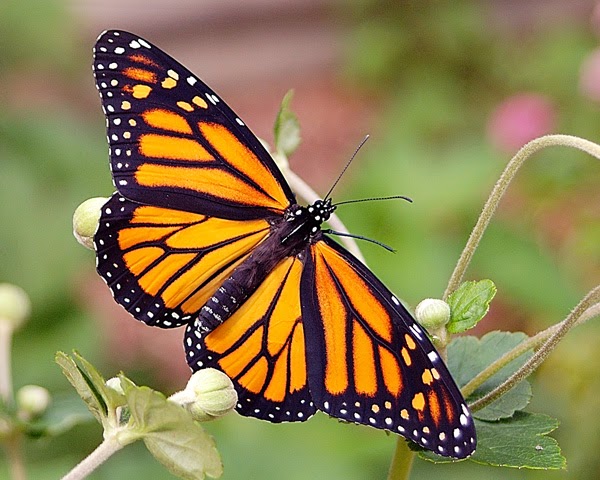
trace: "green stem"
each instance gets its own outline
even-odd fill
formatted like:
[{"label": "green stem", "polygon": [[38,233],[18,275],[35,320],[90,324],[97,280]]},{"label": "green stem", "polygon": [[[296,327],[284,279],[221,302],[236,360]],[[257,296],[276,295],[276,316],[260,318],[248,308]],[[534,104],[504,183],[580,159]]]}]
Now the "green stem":
[{"label": "green stem", "polygon": [[106,461],[112,455],[124,446],[113,437],[107,437],[98,447],[61,479],[64,480],[79,480],[85,478],[100,465]]},{"label": "green stem", "polygon": [[[551,326],[532,337],[528,338],[492,363],[461,388],[461,392],[465,398],[472,394],[484,383],[496,373],[508,364],[525,353],[530,350],[537,350],[555,333],[566,320]],[[600,315],[600,303],[587,309],[573,325],[573,327],[580,325],[590,319]]]},{"label": "green stem", "polygon": [[11,474],[11,480],[26,480],[27,477],[22,456],[20,444],[21,440],[20,436],[14,435],[4,443]]},{"label": "green stem", "polygon": [[388,474],[387,480],[406,480],[409,478],[415,456],[415,453],[408,448],[408,444],[404,438],[398,437],[394,454]]},{"label": "green stem", "polygon": [[458,288],[470,263],[471,259],[500,201],[508,187],[525,160],[541,149],[551,146],[564,146],[576,148],[600,159],[600,146],[590,141],[573,136],[565,135],[548,135],[533,140],[522,147],[507,165],[494,187],[483,209],[452,274],[442,299],[446,300],[451,292]]},{"label": "green stem", "polygon": [[532,372],[536,370],[539,366],[556,347],[558,343],[568,332],[573,326],[579,323],[582,316],[590,309],[594,311],[600,301],[600,286],[597,286],[588,293],[580,302],[564,321],[559,324],[555,330],[528,361],[504,382],[486,395],[472,403],[470,407],[472,411],[480,410],[502,396],[520,382],[529,376]]}]

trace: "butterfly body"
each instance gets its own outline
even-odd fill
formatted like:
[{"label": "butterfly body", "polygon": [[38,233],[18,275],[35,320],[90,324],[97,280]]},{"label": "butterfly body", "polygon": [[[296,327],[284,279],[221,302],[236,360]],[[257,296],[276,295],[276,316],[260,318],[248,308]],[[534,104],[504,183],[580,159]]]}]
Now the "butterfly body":
[{"label": "butterfly body", "polygon": [[464,458],[474,453],[476,442],[473,419],[450,373],[428,337],[395,295],[362,263],[320,229],[336,207],[328,197],[307,207],[299,206],[293,192],[268,152],[246,125],[204,82],[160,49],[132,33],[112,30],[99,36],[94,51],[94,73],[106,118],[112,176],[117,191],[104,206],[94,239],[98,270],[117,302],[141,322],[163,328],[185,327],[184,343],[186,359],[192,371],[213,366],[231,377],[240,399],[235,409],[241,414],[273,422],[304,421],[319,410],[339,419],[395,432],[445,457]]},{"label": "butterfly body", "polygon": [[335,208],[329,199],[325,201],[319,199],[312,205],[306,207],[294,204],[287,208],[282,217],[275,217],[270,220],[271,232],[265,241],[255,249],[243,263],[233,271],[232,275],[228,277],[200,310],[198,317],[198,328],[208,333],[225,321],[241,306],[248,297],[252,295],[273,269],[285,258],[298,256],[301,262],[304,258],[303,253],[311,242],[318,241],[322,233],[320,228],[323,222],[327,221]]}]

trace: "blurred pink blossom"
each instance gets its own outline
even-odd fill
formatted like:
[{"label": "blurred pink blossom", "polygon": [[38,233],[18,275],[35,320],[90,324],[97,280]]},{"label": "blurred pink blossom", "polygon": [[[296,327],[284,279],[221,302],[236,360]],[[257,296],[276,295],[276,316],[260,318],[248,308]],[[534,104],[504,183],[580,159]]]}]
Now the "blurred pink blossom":
[{"label": "blurred pink blossom", "polygon": [[584,60],[581,67],[579,85],[581,93],[586,97],[596,102],[600,102],[600,49],[596,49]]},{"label": "blurred pink blossom", "polygon": [[557,117],[554,105],[547,97],[536,93],[521,93],[512,96],[500,103],[488,120],[487,133],[490,140],[496,148],[507,153],[513,153],[529,141],[540,136],[550,133],[556,129]]}]

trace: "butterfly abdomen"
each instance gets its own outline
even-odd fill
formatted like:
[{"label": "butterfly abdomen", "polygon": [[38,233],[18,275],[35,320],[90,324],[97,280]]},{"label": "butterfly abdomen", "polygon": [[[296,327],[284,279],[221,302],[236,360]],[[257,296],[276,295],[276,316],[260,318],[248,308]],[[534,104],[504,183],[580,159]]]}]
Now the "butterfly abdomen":
[{"label": "butterfly abdomen", "polygon": [[307,245],[306,234],[295,229],[294,222],[281,222],[273,225],[271,234],[267,240],[256,248],[254,252],[239,266],[232,273],[223,283],[200,310],[198,314],[199,323],[198,328],[205,333],[213,330],[231,316],[258,288],[281,261],[290,256],[296,255]]},{"label": "butterfly abdomen", "polygon": [[209,332],[222,323],[232,315],[248,297],[249,295],[243,285],[237,280],[235,273],[225,281],[201,309],[198,316],[199,322],[199,329],[205,332]]}]

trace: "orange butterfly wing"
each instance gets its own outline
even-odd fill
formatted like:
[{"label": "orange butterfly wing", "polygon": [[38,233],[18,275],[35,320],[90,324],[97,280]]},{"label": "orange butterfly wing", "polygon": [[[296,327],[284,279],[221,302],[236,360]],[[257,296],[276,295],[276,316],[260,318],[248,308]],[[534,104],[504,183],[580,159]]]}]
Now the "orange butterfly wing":
[{"label": "orange butterfly wing", "polygon": [[442,455],[463,458],[471,454],[475,448],[475,433],[473,419],[449,372],[425,333],[394,295],[361,263],[335,242],[324,236],[322,240],[315,243],[310,250],[301,284],[302,311],[305,334],[310,340],[307,344],[307,360],[309,384],[312,398],[317,408],[334,417],[399,433],[422,446]]},{"label": "orange butterfly wing", "polygon": [[300,305],[300,284],[303,266],[297,257],[288,257],[279,264],[266,278],[255,293],[225,322],[209,333],[205,333],[199,328],[198,321],[190,324],[186,330],[185,344],[189,363],[194,370],[207,367],[218,368],[227,374],[235,383],[239,398],[237,409],[242,414],[275,422],[288,421],[303,421],[312,415],[315,410],[308,387],[305,347],[305,336]]},{"label": "orange butterfly wing", "polygon": [[295,199],[281,173],[261,143],[232,110],[207,86],[188,70],[157,47],[130,33],[119,31],[107,31],[98,38],[94,51],[94,73],[106,116],[113,180],[118,191],[129,200],[152,205],[232,219],[264,218],[275,214],[280,215]]},{"label": "orange butterfly wing", "polygon": [[99,272],[110,288],[117,302],[123,306],[136,318],[148,324],[163,327],[176,327],[189,322],[226,278],[248,255],[258,245],[269,235],[269,222],[260,219],[243,221],[223,219],[166,208],[139,204],[129,201],[117,193],[103,206],[102,217],[95,239]]}]

